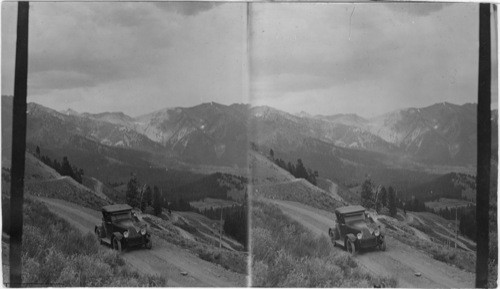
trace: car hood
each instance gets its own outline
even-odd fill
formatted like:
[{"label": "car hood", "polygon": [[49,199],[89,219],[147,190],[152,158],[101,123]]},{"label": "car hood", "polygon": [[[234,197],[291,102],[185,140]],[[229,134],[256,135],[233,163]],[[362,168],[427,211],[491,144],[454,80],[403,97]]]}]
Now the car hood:
[{"label": "car hood", "polygon": [[363,233],[364,236],[367,236],[372,235],[372,234],[376,228],[375,226],[369,226],[366,222],[362,221],[357,221],[355,222],[351,222],[347,224],[346,225],[351,228],[357,230],[362,233]]},{"label": "car hood", "polygon": [[123,220],[115,223],[118,226],[124,229],[133,229],[137,232],[139,232],[141,229],[142,228],[146,227],[146,224],[141,222],[136,222],[132,220]]}]

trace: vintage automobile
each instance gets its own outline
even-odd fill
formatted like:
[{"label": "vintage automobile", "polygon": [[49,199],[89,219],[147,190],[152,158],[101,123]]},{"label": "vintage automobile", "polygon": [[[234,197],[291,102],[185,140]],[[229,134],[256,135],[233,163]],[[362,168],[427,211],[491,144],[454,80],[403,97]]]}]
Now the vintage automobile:
[{"label": "vintage automobile", "polygon": [[95,225],[95,233],[100,241],[101,244],[107,244],[112,246],[116,250],[121,251],[124,249],[137,246],[143,246],[149,249],[152,249],[152,243],[151,236],[147,229],[147,225],[139,220],[132,212],[132,207],[126,204],[116,204],[102,207],[102,225]]},{"label": "vintage automobile", "polygon": [[383,251],[387,250],[383,232],[381,230],[380,226],[376,226],[375,223],[371,217],[365,213],[365,208],[361,206],[347,206],[335,209],[336,221],[333,228],[329,228],[329,235],[335,247],[337,245],[345,247],[349,253],[354,254],[360,249],[373,248],[378,248]]}]

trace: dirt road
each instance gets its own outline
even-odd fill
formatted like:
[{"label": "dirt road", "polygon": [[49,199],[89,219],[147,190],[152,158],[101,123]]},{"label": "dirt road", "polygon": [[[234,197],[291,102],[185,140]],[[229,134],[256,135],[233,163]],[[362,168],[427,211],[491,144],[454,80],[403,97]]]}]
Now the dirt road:
[{"label": "dirt road", "polygon": [[[168,286],[183,287],[205,287],[209,286],[218,287],[238,287],[246,285],[246,276],[244,275],[228,271],[212,263],[203,260],[183,249],[167,242],[157,237],[153,236],[153,249],[149,250],[143,249],[130,250],[123,253],[122,256],[129,264],[137,270],[147,274],[156,274],[164,276],[168,278]],[[41,198],[37,198],[45,203],[52,212],[65,219],[71,224],[84,233],[90,232],[93,233],[95,225],[101,223],[101,213],[97,211],[57,199]],[[182,275],[181,272],[187,272],[186,276]]]},{"label": "dirt road", "polygon": [[[356,260],[368,270],[376,274],[396,277],[399,281],[398,286],[408,288],[470,288],[474,287],[474,274],[459,269],[438,261],[422,252],[415,249],[392,238],[387,237],[387,251],[383,252],[375,250],[357,253]],[[304,225],[314,233],[318,235],[324,234],[327,235],[328,228],[333,225],[334,214],[305,205],[299,203],[287,201],[269,200],[271,202],[279,206],[285,214]],[[415,276],[416,272],[422,273],[420,277]]]}]

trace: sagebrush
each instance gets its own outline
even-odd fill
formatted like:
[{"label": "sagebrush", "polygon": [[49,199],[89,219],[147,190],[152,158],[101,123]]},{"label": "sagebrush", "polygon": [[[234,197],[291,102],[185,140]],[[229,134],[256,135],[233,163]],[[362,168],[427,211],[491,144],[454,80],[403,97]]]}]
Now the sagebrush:
[{"label": "sagebrush", "polygon": [[22,253],[22,263],[23,267],[22,282],[28,286],[35,286],[39,287],[47,286],[82,287],[92,286],[119,287],[152,286],[165,287],[168,279],[160,276],[141,274],[128,268],[123,259],[115,251],[100,246],[94,236],[90,233],[85,235],[71,226],[68,222],[50,212],[44,204],[29,198],[25,200]]},{"label": "sagebrush", "polygon": [[263,287],[371,287],[376,286],[397,287],[397,280],[389,276],[373,276],[362,269],[347,253],[334,249],[330,241],[326,236],[316,237],[300,224],[288,218],[275,205],[269,205],[259,201],[254,201],[252,211],[252,232],[251,236],[252,256],[252,286]]}]

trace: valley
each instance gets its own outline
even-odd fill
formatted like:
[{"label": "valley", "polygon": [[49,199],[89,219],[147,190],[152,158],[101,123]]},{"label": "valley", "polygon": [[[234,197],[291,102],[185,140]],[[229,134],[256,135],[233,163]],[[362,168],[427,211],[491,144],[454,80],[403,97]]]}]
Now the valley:
[{"label": "valley", "polygon": [[[185,108],[168,108],[138,117],[131,117],[119,112],[94,114],[67,111],[59,112],[31,102],[28,109],[26,187],[27,197],[43,204],[53,213],[84,234],[91,232],[100,219],[100,207],[114,203],[129,203],[154,233],[152,251],[134,250],[120,254],[128,266],[142,274],[151,274],[165,278],[167,286],[199,287],[204,286],[226,287],[245,286],[249,280],[253,286],[313,286],[370,287],[382,284],[391,287],[471,287],[474,277],[471,263],[463,260],[475,259],[475,242],[462,234],[455,240],[454,222],[438,216],[431,211],[465,206],[463,217],[475,206],[474,157],[471,153],[475,148],[470,129],[475,120],[473,105],[436,104],[425,108],[402,110],[371,119],[365,119],[355,115],[316,116],[291,114],[268,107],[253,107],[241,104],[223,105],[211,102]],[[380,210],[368,207],[387,232],[388,252],[366,252],[352,258],[340,248],[334,248],[326,233],[334,218],[331,212],[338,207],[365,202],[363,188],[367,179],[372,183],[371,194],[378,196],[382,187],[394,188],[396,213],[391,218],[388,203],[382,203]],[[78,181],[49,166],[64,157],[83,174]],[[2,149],[3,187],[8,183],[10,150],[5,145]],[[3,116],[2,137],[9,141],[8,116]],[[310,279],[293,279],[322,267],[326,268]],[[11,98],[2,96],[2,110],[8,114]],[[274,263],[291,269],[282,273],[269,269]],[[247,280],[247,261],[251,256],[252,276]],[[40,161],[45,158],[52,161],[47,165]],[[301,266],[298,260],[306,260]]]},{"label": "valley", "polygon": [[[125,175],[138,168],[157,179],[164,169],[200,172],[236,172],[240,175],[246,175],[247,151],[255,145],[262,153],[273,149],[278,157],[294,162],[298,156],[325,177],[347,186],[362,182],[367,174],[376,182],[389,182],[403,189],[415,184],[430,181],[440,175],[453,172],[474,174],[476,144],[474,140],[475,116],[474,104],[456,105],[448,103],[437,104],[423,108],[408,108],[369,119],[353,115],[314,116],[308,115],[294,115],[268,107],[253,107],[241,104],[223,105],[212,102],[192,107],[168,108],[134,118],[119,112],[93,114],[70,111],[59,112],[34,103],[29,103],[28,116],[28,144],[33,151],[37,145],[51,158],[66,156],[82,167],[88,176],[99,178],[106,182],[126,181]],[[2,96],[3,120],[6,127],[10,124],[12,97]],[[8,145],[10,137],[8,130],[4,130],[4,139]]]}]

